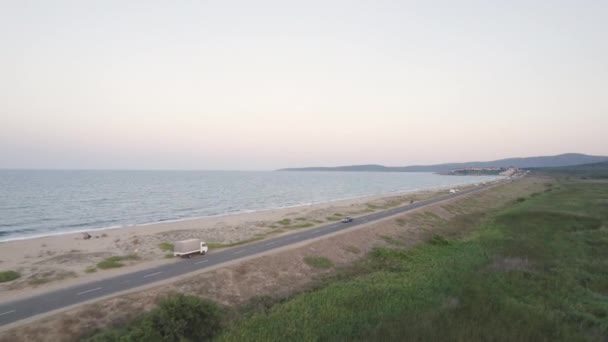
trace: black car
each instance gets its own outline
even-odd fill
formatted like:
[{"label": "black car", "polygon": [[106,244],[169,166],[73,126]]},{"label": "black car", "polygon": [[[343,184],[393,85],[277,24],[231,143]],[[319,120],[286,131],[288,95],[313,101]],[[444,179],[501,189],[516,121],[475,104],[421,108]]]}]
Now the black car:
[{"label": "black car", "polygon": [[340,222],[345,223],[349,223],[353,221],[353,218],[351,217],[346,217]]}]

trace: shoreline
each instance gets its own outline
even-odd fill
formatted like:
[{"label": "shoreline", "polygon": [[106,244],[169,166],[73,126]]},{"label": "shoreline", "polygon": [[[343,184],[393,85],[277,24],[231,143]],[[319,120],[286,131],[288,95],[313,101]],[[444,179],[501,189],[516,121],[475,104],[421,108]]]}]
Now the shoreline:
[{"label": "shoreline", "polygon": [[263,209],[247,209],[212,215],[200,216],[176,219],[171,219],[141,223],[137,223],[85,229],[71,230],[45,234],[46,233],[28,236],[17,236],[5,239],[0,238],[0,246],[6,243],[17,241],[34,240],[38,239],[91,232],[99,233],[121,229],[131,229],[139,227],[145,227],[163,224],[167,224],[226,217],[249,214],[269,212],[269,211],[293,209],[301,208],[319,205],[324,205],[346,201],[371,199],[392,196],[399,196],[418,192],[431,191],[438,191],[451,188],[498,181],[505,177],[497,176],[495,178],[481,182],[476,181],[459,183],[446,186],[440,186],[423,188],[419,188],[408,190],[398,190],[391,192],[367,195],[333,199],[325,201],[304,203],[287,206],[265,208]]},{"label": "shoreline", "polygon": [[[467,184],[443,186],[414,191],[404,191],[378,195],[373,195],[309,205],[299,205],[294,207],[183,220],[175,222],[162,222],[111,229],[89,230],[92,238],[84,239],[82,233],[71,232],[66,234],[0,242],[0,271],[14,271],[20,274],[20,278],[0,284],[0,302],[87,282],[94,281],[130,272],[134,272],[177,261],[171,252],[172,244],[177,241],[195,238],[206,241],[212,250],[229,247],[284,234],[289,234],[336,222],[345,216],[355,216],[382,211],[409,203],[447,195],[450,188],[468,189],[482,183],[472,182]],[[108,268],[99,264],[108,259],[119,257],[119,265]],[[495,183],[502,179],[495,179],[484,183]]]}]

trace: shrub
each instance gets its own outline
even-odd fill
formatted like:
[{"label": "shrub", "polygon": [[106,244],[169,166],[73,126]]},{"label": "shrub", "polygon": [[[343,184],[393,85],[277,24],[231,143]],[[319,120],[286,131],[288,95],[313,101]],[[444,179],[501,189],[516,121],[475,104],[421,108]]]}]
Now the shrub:
[{"label": "shrub", "polygon": [[101,269],[106,269],[123,267],[124,265],[121,261],[128,260],[135,260],[140,258],[136,255],[129,255],[127,256],[112,256],[107,258],[103,260],[97,264],[97,267]]},{"label": "shrub", "polygon": [[159,244],[159,248],[164,251],[172,251],[174,247],[173,243],[163,242]]},{"label": "shrub", "polygon": [[99,262],[97,265],[98,268],[103,269],[118,268],[124,266],[124,264],[120,262],[123,260],[121,256],[113,256],[105,259]]},{"label": "shrub", "polygon": [[20,277],[21,276],[20,273],[13,271],[2,271],[4,272],[0,272],[0,283],[11,281],[16,279]]},{"label": "shrub", "polygon": [[222,316],[221,310],[216,304],[198,297],[179,294],[175,294],[161,300],[158,307],[134,322],[124,329],[112,329],[104,331],[88,339],[89,342],[132,341],[201,341],[210,340],[220,332]]},{"label": "shrub", "polygon": [[184,338],[194,341],[208,340],[219,332],[221,327],[221,316],[220,309],[213,303],[194,296],[189,296],[181,294],[176,294],[162,300],[158,309],[151,312],[147,320],[152,328],[156,330],[163,340],[176,341],[180,341]]}]

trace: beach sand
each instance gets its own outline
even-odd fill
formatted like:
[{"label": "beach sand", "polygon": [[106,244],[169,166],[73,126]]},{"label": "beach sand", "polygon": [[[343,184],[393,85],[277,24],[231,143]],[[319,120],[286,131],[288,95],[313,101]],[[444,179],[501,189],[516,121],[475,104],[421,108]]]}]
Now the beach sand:
[{"label": "beach sand", "polygon": [[[227,247],[231,245],[288,233],[292,231],[311,228],[339,220],[344,216],[357,216],[406,204],[413,200],[417,201],[446,194],[447,187],[429,190],[364,197],[318,204],[240,214],[177,221],[92,231],[90,239],[84,239],[82,233],[72,233],[21,240],[0,242],[0,271],[14,270],[20,273],[21,277],[15,280],[0,284],[0,301],[8,301],[42,292],[125,273],[176,261],[169,250],[161,248],[161,244],[191,238],[199,238],[208,242],[212,250]],[[101,261],[112,256],[136,256],[122,262],[124,267],[109,269],[101,269],[96,265]]]}]

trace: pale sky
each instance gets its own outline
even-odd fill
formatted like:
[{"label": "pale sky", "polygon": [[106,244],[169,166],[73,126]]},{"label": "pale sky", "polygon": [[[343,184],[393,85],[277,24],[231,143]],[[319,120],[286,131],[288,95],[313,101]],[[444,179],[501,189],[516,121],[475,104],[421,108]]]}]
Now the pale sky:
[{"label": "pale sky", "polygon": [[50,1],[0,0],[0,168],[175,169],[273,169],[282,167],[361,164],[405,165],[480,160],[577,152],[608,156],[608,1],[176,1]]}]

